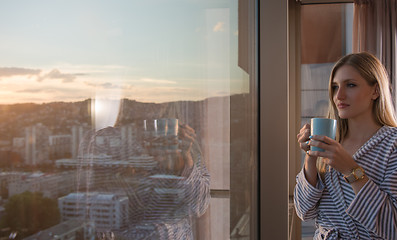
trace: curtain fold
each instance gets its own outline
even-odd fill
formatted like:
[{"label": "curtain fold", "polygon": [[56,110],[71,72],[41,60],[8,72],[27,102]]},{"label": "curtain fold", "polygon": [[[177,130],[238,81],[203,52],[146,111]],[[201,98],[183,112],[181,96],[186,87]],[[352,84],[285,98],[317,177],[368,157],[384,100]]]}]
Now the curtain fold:
[{"label": "curtain fold", "polygon": [[354,3],[353,39],[353,52],[367,51],[377,56],[385,66],[389,74],[393,89],[394,100],[396,98],[397,87],[396,80],[396,69],[397,71],[396,51],[397,15],[396,0],[355,0]]}]

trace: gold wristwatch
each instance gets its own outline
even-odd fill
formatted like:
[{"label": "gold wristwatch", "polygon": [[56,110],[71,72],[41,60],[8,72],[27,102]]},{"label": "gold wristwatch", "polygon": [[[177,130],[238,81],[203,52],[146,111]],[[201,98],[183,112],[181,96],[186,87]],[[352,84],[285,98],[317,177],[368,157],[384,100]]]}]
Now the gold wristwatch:
[{"label": "gold wristwatch", "polygon": [[365,172],[363,168],[361,167],[356,167],[358,168],[354,168],[350,174],[344,176],[345,181],[350,184],[356,181],[364,178],[365,174]]}]

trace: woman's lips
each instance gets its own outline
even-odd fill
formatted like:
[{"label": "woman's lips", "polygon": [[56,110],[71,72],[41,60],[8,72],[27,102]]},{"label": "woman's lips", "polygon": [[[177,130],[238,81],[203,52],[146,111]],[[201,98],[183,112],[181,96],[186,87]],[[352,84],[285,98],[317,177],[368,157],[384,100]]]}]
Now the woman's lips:
[{"label": "woman's lips", "polygon": [[349,105],[344,103],[341,103],[337,104],[337,106],[339,109],[343,109],[349,106]]}]

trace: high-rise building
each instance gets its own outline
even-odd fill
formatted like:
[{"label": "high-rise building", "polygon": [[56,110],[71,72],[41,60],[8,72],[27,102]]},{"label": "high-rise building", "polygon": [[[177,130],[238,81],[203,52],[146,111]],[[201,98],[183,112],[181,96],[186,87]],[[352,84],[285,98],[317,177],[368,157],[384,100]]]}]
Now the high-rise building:
[{"label": "high-rise building", "polygon": [[26,141],[25,137],[14,137],[13,140],[12,147],[12,151],[19,154],[20,156],[24,157],[25,155],[25,141]]},{"label": "high-rise building", "polygon": [[140,154],[144,151],[142,147],[139,143],[137,139],[138,137],[138,131],[136,126],[133,122],[133,124],[127,125],[122,126],[120,130],[121,140],[121,159],[127,159],[131,156],[135,156]]},{"label": "high-rise building", "polygon": [[90,130],[88,125],[84,124],[82,125],[77,125],[72,127],[71,130],[72,131],[71,136],[71,156],[73,159],[77,159],[80,143],[83,140],[84,134]]},{"label": "high-rise building", "polygon": [[36,125],[25,128],[25,164],[30,165],[35,165],[49,161],[49,131],[47,127],[40,123],[36,124]]},{"label": "high-rise building", "polygon": [[49,152],[51,159],[57,159],[71,156],[71,150],[72,146],[71,142],[72,136],[70,135],[52,135],[50,136],[49,137]]}]

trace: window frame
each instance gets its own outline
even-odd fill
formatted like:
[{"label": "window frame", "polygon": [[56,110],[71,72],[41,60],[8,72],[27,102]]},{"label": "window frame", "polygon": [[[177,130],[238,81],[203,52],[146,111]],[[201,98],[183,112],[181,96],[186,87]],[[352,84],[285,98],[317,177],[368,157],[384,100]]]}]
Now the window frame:
[{"label": "window frame", "polygon": [[264,4],[259,5],[259,94],[259,119],[260,123],[259,130],[259,205],[259,239],[288,239],[288,204],[289,200],[288,187],[288,99],[289,60],[288,15],[288,0],[269,0]]}]

